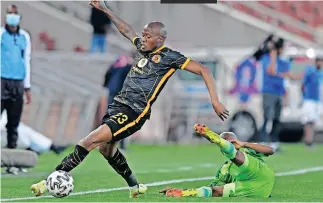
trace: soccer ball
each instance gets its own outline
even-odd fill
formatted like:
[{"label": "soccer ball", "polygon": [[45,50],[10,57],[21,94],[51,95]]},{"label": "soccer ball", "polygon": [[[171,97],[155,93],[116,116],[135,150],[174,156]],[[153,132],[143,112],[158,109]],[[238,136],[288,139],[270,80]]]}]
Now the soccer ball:
[{"label": "soccer ball", "polygon": [[68,173],[64,171],[58,170],[49,175],[46,182],[47,188],[49,193],[53,196],[57,198],[60,198],[68,196],[73,190],[74,189],[74,185],[73,183],[74,181],[71,175]]}]

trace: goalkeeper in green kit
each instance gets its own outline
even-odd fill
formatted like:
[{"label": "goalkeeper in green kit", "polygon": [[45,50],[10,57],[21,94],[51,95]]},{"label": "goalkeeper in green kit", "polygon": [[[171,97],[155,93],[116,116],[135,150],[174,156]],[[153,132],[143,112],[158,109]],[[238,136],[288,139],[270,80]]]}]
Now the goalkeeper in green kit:
[{"label": "goalkeeper in green kit", "polygon": [[171,188],[165,189],[159,192],[171,197],[186,197],[190,196],[197,197],[259,197],[266,198],[270,197],[274,184],[274,171],[264,162],[263,157],[271,155],[274,153],[273,148],[265,145],[243,142],[239,141],[234,133],[230,132],[225,132],[220,135],[217,134],[204,125],[197,124],[193,127],[197,133],[206,138],[211,142],[218,145],[221,151],[229,160],[225,162],[223,166],[217,171],[215,178],[209,186],[196,189],[183,189]]}]

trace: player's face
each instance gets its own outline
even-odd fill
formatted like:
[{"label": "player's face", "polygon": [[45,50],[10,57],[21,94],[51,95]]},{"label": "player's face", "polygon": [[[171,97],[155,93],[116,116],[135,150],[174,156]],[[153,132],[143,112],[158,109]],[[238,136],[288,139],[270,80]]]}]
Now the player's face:
[{"label": "player's face", "polygon": [[277,50],[277,51],[279,55],[283,55],[282,54],[284,50],[284,47],[280,48]]},{"label": "player's face", "polygon": [[323,67],[323,59],[319,59],[321,60],[317,60],[316,63],[317,68],[320,69]]},{"label": "player's face", "polygon": [[159,41],[160,37],[158,31],[155,30],[157,29],[153,29],[146,26],[143,31],[142,34],[142,45],[140,49],[145,52],[151,51],[157,48],[159,44]]},{"label": "player's face", "polygon": [[229,136],[225,136],[222,138],[230,142],[231,141],[235,140],[233,137]]},{"label": "player's face", "polygon": [[[224,136],[222,136],[222,138],[229,142],[231,142],[235,140],[236,140],[238,139],[234,136],[226,135]],[[240,145],[236,143],[232,143],[236,149],[240,149],[242,147]]]},{"label": "player's face", "polygon": [[[17,16],[18,13],[16,8],[10,7],[7,9],[7,14],[16,14]],[[9,30],[12,32],[16,32],[18,28],[18,26],[16,26],[8,25]]]}]

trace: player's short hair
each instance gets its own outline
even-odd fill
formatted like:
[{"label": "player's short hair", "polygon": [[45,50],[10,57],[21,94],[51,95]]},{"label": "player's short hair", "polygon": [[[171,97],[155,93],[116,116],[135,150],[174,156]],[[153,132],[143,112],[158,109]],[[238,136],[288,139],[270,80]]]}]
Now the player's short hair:
[{"label": "player's short hair", "polygon": [[227,138],[237,139],[237,137],[235,133],[231,132],[223,132],[219,135],[224,139],[229,139]]},{"label": "player's short hair", "polygon": [[167,37],[167,32],[166,27],[162,22],[156,21],[152,21],[154,22],[150,22],[148,25],[149,28],[158,28],[160,31],[160,35],[165,38]]}]

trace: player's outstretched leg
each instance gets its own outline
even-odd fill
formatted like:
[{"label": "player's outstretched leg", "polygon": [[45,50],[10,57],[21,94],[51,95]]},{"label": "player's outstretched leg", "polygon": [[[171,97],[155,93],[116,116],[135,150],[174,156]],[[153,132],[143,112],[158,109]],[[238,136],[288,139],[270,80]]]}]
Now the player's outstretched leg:
[{"label": "player's outstretched leg", "polygon": [[222,138],[221,137],[221,136],[211,130],[206,126],[202,124],[195,124],[194,127],[195,131],[207,139],[211,142],[217,144],[226,157],[230,159],[230,160],[235,158],[237,153],[237,151],[232,143]]},{"label": "player's outstretched leg", "polygon": [[117,146],[118,142],[116,142],[112,144],[107,144],[105,143],[99,146],[99,150],[100,152],[105,158],[115,171],[124,178],[127,183],[129,187],[130,193],[130,198],[136,198],[139,194],[143,194],[147,191],[147,187],[145,185],[138,183],[127,162],[127,161],[123,154],[118,150]]},{"label": "player's outstretched leg", "polygon": [[[89,152],[97,147],[102,144],[108,142],[112,139],[112,134],[110,128],[106,125],[102,125],[93,131],[87,136],[79,141],[75,147],[73,152],[71,153],[63,159],[61,163],[57,166],[55,170],[62,170],[68,172],[69,172],[80,164],[88,154]],[[31,188],[32,192],[37,196],[39,196],[43,194],[47,189],[46,184],[46,180],[43,180],[38,183],[32,185]]]}]

